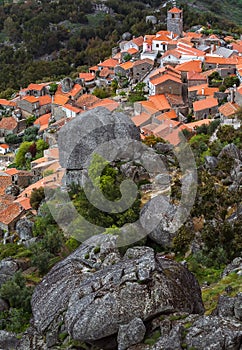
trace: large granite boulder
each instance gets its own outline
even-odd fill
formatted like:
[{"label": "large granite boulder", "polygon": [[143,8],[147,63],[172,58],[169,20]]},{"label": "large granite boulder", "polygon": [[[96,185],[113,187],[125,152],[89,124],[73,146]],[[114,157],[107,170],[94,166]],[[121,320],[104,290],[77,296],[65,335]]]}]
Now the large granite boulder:
[{"label": "large granite boulder", "polygon": [[90,157],[92,153],[98,149],[101,145],[105,148],[104,153],[107,157],[106,159],[117,157],[118,154],[129,159],[127,156],[131,150],[128,148],[132,147],[132,140],[140,141],[140,132],[128,116],[120,112],[111,112],[103,107],[99,107],[86,112],[65,125],[60,131],[58,137],[58,144],[60,152],[60,163],[64,168],[74,170],[79,170],[87,167],[91,160]]},{"label": "large granite boulder", "polygon": [[0,330],[0,349],[9,350],[17,349],[18,340],[16,335],[13,333],[2,330]]},{"label": "large granite boulder", "polygon": [[221,151],[218,156],[218,160],[219,159],[225,156],[229,157],[229,158],[241,160],[241,152],[235,144],[231,143],[227,145],[221,150]]},{"label": "large granite boulder", "polygon": [[18,263],[14,260],[10,258],[7,258],[0,261],[0,286],[6,282],[8,280],[17,272],[19,268]]},{"label": "large granite boulder", "polygon": [[16,231],[20,239],[20,242],[27,241],[34,237],[33,236],[32,231],[34,224],[33,222],[25,218],[20,220],[19,220],[16,225]]},{"label": "large granite boulder", "polygon": [[[36,288],[32,298],[33,323],[38,333],[46,336],[50,330],[58,329],[58,324],[64,324],[65,331],[74,339],[96,344],[105,349],[117,349],[117,334],[123,343],[122,327],[133,322],[138,319],[147,324],[151,319],[158,315],[182,311],[190,313],[203,313],[204,310],[199,286],[195,278],[185,267],[174,261],[164,258],[148,247],[137,247],[128,249],[122,258],[115,246],[116,236],[100,235],[90,239],[83,244],[73,253],[53,268]],[[136,332],[133,328],[132,333],[135,339],[141,339],[142,327],[138,327]]]}]

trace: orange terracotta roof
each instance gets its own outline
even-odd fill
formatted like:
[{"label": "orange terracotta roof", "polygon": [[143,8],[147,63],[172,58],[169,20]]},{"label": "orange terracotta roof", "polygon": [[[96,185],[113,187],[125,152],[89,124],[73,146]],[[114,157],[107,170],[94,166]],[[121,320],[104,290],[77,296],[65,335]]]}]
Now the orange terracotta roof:
[{"label": "orange terracotta roof", "polygon": [[51,96],[47,95],[43,95],[45,96],[41,96],[37,99],[39,100],[39,105],[41,106],[49,104],[51,104],[52,101]]},{"label": "orange terracotta roof", "polygon": [[108,68],[103,68],[100,72],[99,77],[105,78],[109,76],[111,74],[113,74],[113,71]]},{"label": "orange terracotta roof", "polygon": [[136,38],[133,38],[131,41],[139,47],[143,45],[144,40],[143,36],[140,36]]},{"label": "orange terracotta roof", "polygon": [[155,39],[156,35],[145,35],[144,40],[144,42],[150,44],[151,46],[153,39]]},{"label": "orange terracotta roof", "polygon": [[12,130],[16,128],[18,124],[16,120],[12,117],[3,117],[1,121],[0,122],[0,129],[8,130]]},{"label": "orange terracotta roof", "polygon": [[151,65],[152,66],[154,66],[154,61],[150,59],[146,58],[144,59],[138,60],[134,62],[133,67],[136,66],[141,65],[139,64],[147,63]]},{"label": "orange terracotta roof", "polygon": [[0,222],[1,222],[6,225],[10,224],[13,220],[17,218],[23,211],[20,205],[16,203],[12,203],[14,204],[11,204],[4,210],[0,212]]},{"label": "orange terracotta roof", "polygon": [[151,117],[152,116],[146,113],[142,113],[140,114],[135,116],[131,118],[134,124],[139,127],[143,125],[144,125],[150,121]]},{"label": "orange terracotta roof", "polygon": [[9,168],[4,171],[4,172],[9,175],[14,175],[18,173],[20,171],[18,169],[14,168]]},{"label": "orange terracotta roof", "polygon": [[48,158],[48,160],[53,159],[59,159],[59,149],[58,147],[54,147],[52,148],[48,148],[48,149],[44,151],[44,156]]},{"label": "orange terracotta roof", "polygon": [[235,50],[239,52],[240,53],[242,53],[242,44],[233,43],[232,46],[233,50]]},{"label": "orange terracotta roof", "polygon": [[145,111],[146,112],[150,114],[153,114],[159,111],[157,109],[151,101],[141,101],[136,103],[140,104]]},{"label": "orange terracotta roof", "polygon": [[242,57],[236,56],[235,56],[228,58],[214,56],[210,56],[206,55],[205,58],[205,62],[209,64],[209,63],[214,64],[227,65],[231,64],[232,65],[242,64]]},{"label": "orange terracotta roof", "polygon": [[1,196],[5,195],[5,191],[8,186],[12,184],[11,176],[7,175],[9,174],[0,173],[0,196]]},{"label": "orange terracotta roof", "polygon": [[79,78],[85,80],[83,81],[89,82],[95,80],[95,75],[92,73],[79,73]]},{"label": "orange terracotta roof", "polygon": [[0,144],[0,148],[7,149],[9,149],[9,145],[4,143],[5,144]]},{"label": "orange terracotta roof", "polygon": [[119,103],[111,99],[107,98],[96,102],[92,105],[92,108],[101,107],[101,106],[106,108],[111,111],[112,111],[118,108],[119,107]]},{"label": "orange terracotta roof", "polygon": [[181,13],[182,11],[182,10],[176,7],[173,7],[172,9],[167,12],[172,13]]},{"label": "orange terracotta roof", "polygon": [[177,78],[170,74],[165,74],[157,78],[155,78],[151,80],[150,80],[153,85],[158,85],[163,83],[169,80],[171,80],[177,83],[182,84],[181,80]]},{"label": "orange terracotta roof", "polygon": [[199,60],[190,60],[192,61],[185,62],[176,66],[176,69],[182,72],[187,72],[191,71],[200,73],[201,71],[202,73],[202,62]]},{"label": "orange terracotta roof", "polygon": [[169,102],[171,106],[178,105],[178,106],[180,105],[184,105],[184,102],[182,96],[170,94],[166,94],[167,99]]},{"label": "orange terracotta roof", "polygon": [[176,49],[171,49],[173,50],[169,50],[164,53],[162,57],[163,58],[164,58],[168,56],[173,56],[177,58],[180,58],[181,57],[181,53]]},{"label": "orange terracotta roof", "polygon": [[113,59],[115,59],[119,61],[120,59],[121,61],[121,52],[118,52],[117,54],[113,56]]},{"label": "orange terracotta roof", "polygon": [[65,108],[76,113],[81,113],[82,111],[83,110],[79,108],[71,105],[69,104],[65,104],[64,107]]},{"label": "orange terracotta roof", "polygon": [[12,107],[16,106],[16,102],[7,100],[5,99],[0,99],[0,105],[4,106],[8,106]]},{"label": "orange terracotta roof", "polygon": [[110,58],[98,64],[98,67],[102,67],[113,68],[117,66],[118,64],[118,60],[112,59],[114,58]]},{"label": "orange terracotta roof", "polygon": [[37,119],[36,120],[34,123],[34,125],[38,126],[39,124],[40,128],[39,130],[41,131],[47,128],[48,126],[49,120],[51,116],[51,113],[48,113],[43,115]]},{"label": "orange terracotta roof", "polygon": [[98,71],[99,69],[97,65],[95,66],[93,66],[89,68],[89,71]]},{"label": "orange terracotta roof", "polygon": [[196,128],[201,126],[204,125],[209,125],[212,121],[212,119],[204,119],[202,120],[196,121],[189,123],[185,124],[186,127],[191,130],[195,130]]},{"label": "orange terracotta roof", "polygon": [[74,97],[78,94],[83,90],[83,87],[81,85],[77,84],[75,84],[71,91],[68,93],[68,95]]},{"label": "orange terracotta roof", "polygon": [[125,70],[128,70],[132,68],[133,66],[133,62],[129,61],[128,61],[126,62],[125,62],[121,64],[120,65],[121,68]]},{"label": "orange terracotta roof", "polygon": [[131,48],[126,51],[131,55],[135,55],[138,51],[138,50],[134,48]]},{"label": "orange terracotta roof", "polygon": [[224,104],[219,107],[219,111],[223,116],[228,117],[234,116],[240,107],[239,105],[235,103],[228,102]]},{"label": "orange terracotta roof", "polygon": [[178,118],[177,117],[176,113],[174,109],[171,110],[167,112],[165,112],[156,117],[157,120],[162,121],[166,119],[169,120],[174,119]]},{"label": "orange terracotta roof", "polygon": [[95,103],[101,100],[95,96],[91,94],[82,94],[84,95],[80,96],[76,102],[76,104],[77,106],[82,108],[87,107],[87,108],[91,106]]},{"label": "orange terracotta roof", "polygon": [[205,77],[201,74],[197,72],[193,71],[188,71],[187,74],[187,78],[188,82],[190,80],[199,80],[199,81],[203,80],[205,82],[207,81],[206,77]]},{"label": "orange terracotta roof", "polygon": [[30,103],[34,103],[38,102],[38,98],[35,98],[37,97],[26,95],[28,96],[25,96],[21,99],[24,100]]},{"label": "orange terracotta roof", "polygon": [[208,87],[208,84],[202,84],[200,85],[192,86],[188,88],[188,90],[189,92],[196,91],[197,96],[201,95],[208,96],[214,96],[214,92],[215,93],[219,91],[219,88],[215,87]]},{"label": "orange terracotta roof", "polygon": [[69,97],[67,96],[63,96],[62,94],[56,93],[54,97],[53,103],[57,105],[59,105],[63,106],[69,101]]},{"label": "orange terracotta roof", "polygon": [[14,202],[15,203],[17,203],[21,205],[24,209],[25,210],[30,210],[32,208],[30,204],[30,198],[20,197],[21,198],[17,198]]},{"label": "orange terracotta roof", "polygon": [[160,94],[158,95],[154,95],[149,97],[149,101],[151,101],[154,105],[156,109],[160,111],[164,110],[168,110],[172,108],[171,107],[165,95],[164,94]]},{"label": "orange terracotta roof", "polygon": [[195,112],[201,111],[205,109],[210,108],[217,106],[218,106],[218,100],[216,98],[210,97],[199,101],[195,101],[193,104],[194,113]]},{"label": "orange terracotta roof", "polygon": [[45,84],[36,84],[32,83],[28,85],[27,90],[33,90],[40,91],[47,85]]},{"label": "orange terracotta roof", "polygon": [[184,32],[184,36],[186,37],[197,38],[201,38],[202,36],[202,34],[201,33],[191,32]]},{"label": "orange terracotta roof", "polygon": [[171,130],[171,132],[163,137],[164,139],[165,140],[172,144],[172,145],[176,146],[180,144],[182,140],[181,135],[180,137],[180,133],[181,133],[183,129],[182,126],[179,126],[179,127],[173,130]]}]

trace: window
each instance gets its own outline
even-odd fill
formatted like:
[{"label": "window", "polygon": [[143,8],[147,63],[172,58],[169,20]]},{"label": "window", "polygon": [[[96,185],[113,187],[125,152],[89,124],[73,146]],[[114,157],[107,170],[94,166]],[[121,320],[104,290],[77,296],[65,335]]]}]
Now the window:
[{"label": "window", "polygon": [[156,44],[157,49],[159,46],[159,44]]}]

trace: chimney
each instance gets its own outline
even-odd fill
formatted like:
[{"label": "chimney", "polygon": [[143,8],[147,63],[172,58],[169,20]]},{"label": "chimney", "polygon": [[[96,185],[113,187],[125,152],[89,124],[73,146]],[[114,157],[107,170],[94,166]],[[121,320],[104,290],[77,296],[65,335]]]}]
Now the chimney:
[{"label": "chimney", "polygon": [[201,93],[203,96],[204,94],[204,88],[202,88]]},{"label": "chimney", "polygon": [[230,93],[230,97],[231,103],[234,103],[235,101],[234,102],[235,98],[235,92],[234,88],[231,88]]}]

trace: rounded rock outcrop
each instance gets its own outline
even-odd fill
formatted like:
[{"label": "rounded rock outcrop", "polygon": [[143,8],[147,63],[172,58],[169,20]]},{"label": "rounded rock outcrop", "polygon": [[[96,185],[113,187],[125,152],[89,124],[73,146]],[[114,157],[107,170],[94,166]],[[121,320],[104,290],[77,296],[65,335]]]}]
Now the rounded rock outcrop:
[{"label": "rounded rock outcrop", "polygon": [[[122,258],[115,245],[117,237],[109,235],[100,235],[91,238],[83,244],[73,253],[53,268],[36,288],[32,299],[33,323],[39,333],[43,335],[48,333],[48,329],[56,329],[56,325],[60,323],[64,324],[65,330],[73,339],[95,344],[97,342],[102,343],[102,348],[108,348],[111,343],[113,349],[117,347],[117,335],[122,333],[122,326],[126,325],[138,318],[146,323],[154,317],[163,313],[171,313],[177,311],[193,313],[203,313],[204,309],[202,301],[200,288],[194,276],[182,265],[174,261],[164,258],[148,247],[136,247],[128,249]],[[137,340],[141,337],[137,335]]]}]

